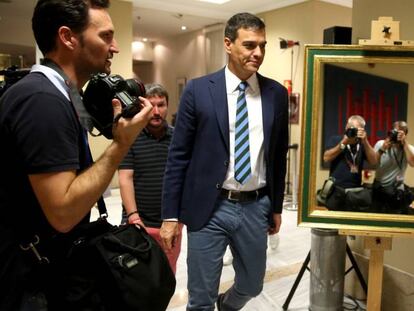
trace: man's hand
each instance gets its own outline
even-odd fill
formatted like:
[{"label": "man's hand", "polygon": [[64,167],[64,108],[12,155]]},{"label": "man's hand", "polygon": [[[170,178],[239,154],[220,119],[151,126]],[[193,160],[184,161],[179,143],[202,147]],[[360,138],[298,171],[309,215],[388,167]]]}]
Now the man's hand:
[{"label": "man's hand", "polygon": [[[120,118],[113,126],[113,140],[123,146],[129,147],[134,141],[137,136],[145,127],[151,118],[152,114],[153,107],[149,100],[143,97],[139,97],[141,108],[140,112],[131,118]],[[114,118],[118,116],[122,111],[122,105],[118,99],[113,99],[112,102],[113,108]]]},{"label": "man's hand", "polygon": [[281,214],[274,213],[272,214],[273,220],[273,226],[271,227],[269,227],[268,231],[269,235],[273,235],[279,232],[282,221]]},{"label": "man's hand", "polygon": [[398,130],[397,141],[401,143],[403,146],[405,143],[406,139],[406,135],[404,131],[402,130]]},{"label": "man's hand", "polygon": [[345,134],[340,142],[340,144],[348,145],[349,144],[352,142],[352,139],[351,139],[346,135]]},{"label": "man's hand", "polygon": [[390,148],[392,144],[389,137],[387,137],[386,139],[385,137],[383,144],[381,148],[385,151],[389,149]]},{"label": "man's hand", "polygon": [[179,234],[179,225],[178,221],[163,221],[162,225],[160,229],[160,234],[163,245],[164,250],[171,250],[175,243],[176,238]]},{"label": "man's hand", "polygon": [[139,226],[145,228],[145,226],[143,222],[140,218],[138,214],[136,213],[137,214],[133,214],[127,219],[129,220],[127,220],[129,224],[134,224]]},{"label": "man's hand", "polygon": [[362,141],[363,141],[367,140],[367,136],[366,132],[364,128],[358,128],[357,134],[357,138],[358,138]]}]

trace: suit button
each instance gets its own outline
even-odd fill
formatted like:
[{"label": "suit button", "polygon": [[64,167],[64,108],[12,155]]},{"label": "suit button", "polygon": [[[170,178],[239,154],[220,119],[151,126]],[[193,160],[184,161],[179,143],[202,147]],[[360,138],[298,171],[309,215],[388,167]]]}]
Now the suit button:
[{"label": "suit button", "polygon": [[229,163],[229,161],[227,160],[224,161],[224,166],[228,167]]},{"label": "suit button", "polygon": [[216,184],[216,189],[221,189],[221,184],[219,183]]}]

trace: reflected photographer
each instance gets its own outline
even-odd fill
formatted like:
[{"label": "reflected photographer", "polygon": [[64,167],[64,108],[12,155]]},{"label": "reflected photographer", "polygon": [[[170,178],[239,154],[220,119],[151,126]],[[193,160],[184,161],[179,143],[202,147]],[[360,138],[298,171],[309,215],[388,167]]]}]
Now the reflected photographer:
[{"label": "reflected photographer", "polygon": [[343,136],[332,136],[327,145],[328,147],[323,156],[324,161],[330,163],[330,177],[334,181],[333,190],[329,195],[326,201],[326,205],[330,210],[351,211],[364,211],[370,208],[371,202],[370,190],[362,187],[362,171],[367,165],[371,166],[375,166],[377,162],[377,158],[374,150],[368,141],[365,129],[365,121],[360,115],[353,115],[348,120]]},{"label": "reflected photographer", "polygon": [[386,138],[377,142],[374,147],[378,163],[375,176],[374,187],[374,201],[375,211],[378,212],[402,214],[406,214],[410,213],[410,205],[413,199],[413,196],[408,186],[404,184],[405,173],[408,165],[414,168],[414,147],[407,142],[408,127],[406,121],[395,121],[393,127],[387,134]]}]

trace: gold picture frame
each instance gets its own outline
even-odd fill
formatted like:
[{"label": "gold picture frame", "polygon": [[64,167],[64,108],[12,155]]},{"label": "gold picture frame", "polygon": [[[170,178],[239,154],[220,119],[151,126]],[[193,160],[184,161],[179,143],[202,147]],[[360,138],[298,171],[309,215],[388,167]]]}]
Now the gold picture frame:
[{"label": "gold picture frame", "polygon": [[[408,94],[406,115],[408,124],[414,126],[414,74],[414,47],[389,46],[334,45],[305,45],[304,95],[301,114],[303,119],[301,131],[298,222],[300,226],[349,230],[380,232],[394,232],[400,234],[414,234],[414,215],[386,214],[382,213],[330,211],[317,204],[316,193],[330,173],[322,164],[322,155],[324,103],[324,90],[329,88],[329,85],[324,85],[324,73],[326,66],[332,65],[363,72],[372,72],[384,79],[389,78],[408,84]],[[414,186],[414,169],[408,179],[410,185]],[[414,134],[410,132],[409,143],[414,144]],[[410,71],[412,77],[408,77]]]}]

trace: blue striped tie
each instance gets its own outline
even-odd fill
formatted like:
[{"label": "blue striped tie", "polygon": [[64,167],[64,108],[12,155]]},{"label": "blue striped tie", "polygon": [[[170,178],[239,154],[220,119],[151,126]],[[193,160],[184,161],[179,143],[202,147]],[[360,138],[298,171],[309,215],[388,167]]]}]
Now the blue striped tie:
[{"label": "blue striped tie", "polygon": [[247,82],[243,81],[239,84],[239,94],[237,100],[236,122],[235,129],[235,178],[240,184],[244,184],[251,176],[251,172],[249,144],[249,134],[248,115],[248,111],[246,101],[245,90],[248,86]]}]

